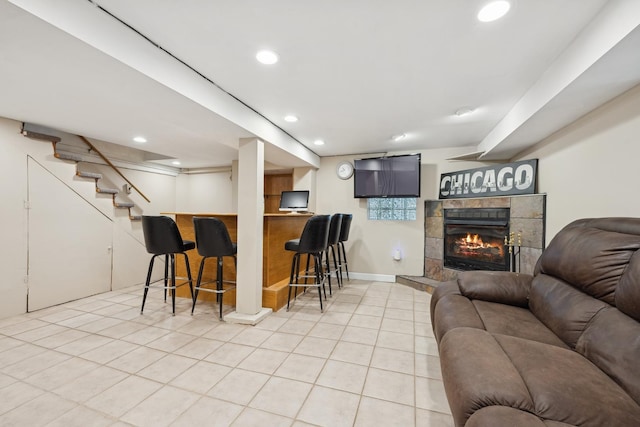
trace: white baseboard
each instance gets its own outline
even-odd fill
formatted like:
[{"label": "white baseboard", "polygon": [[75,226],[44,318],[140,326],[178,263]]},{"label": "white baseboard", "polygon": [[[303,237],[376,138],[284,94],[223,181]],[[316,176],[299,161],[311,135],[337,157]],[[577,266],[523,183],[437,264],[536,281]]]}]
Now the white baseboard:
[{"label": "white baseboard", "polygon": [[[349,272],[349,277],[354,279],[371,281],[384,282],[392,282],[390,283],[396,282],[396,275],[375,274],[367,273]],[[343,271],[343,277],[347,278],[346,275]]]}]

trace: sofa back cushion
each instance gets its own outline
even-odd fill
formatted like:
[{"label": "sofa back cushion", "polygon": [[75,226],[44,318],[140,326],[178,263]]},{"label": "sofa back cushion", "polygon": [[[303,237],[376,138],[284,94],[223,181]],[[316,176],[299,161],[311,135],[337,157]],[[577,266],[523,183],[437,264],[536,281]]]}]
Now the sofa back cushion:
[{"label": "sofa back cushion", "polygon": [[608,304],[587,295],[559,279],[545,274],[539,274],[533,279],[529,302],[531,312],[560,338],[565,344],[574,349],[586,326],[597,312],[609,306]]},{"label": "sofa back cushion", "polygon": [[615,295],[615,306],[621,311],[637,321],[640,321],[640,251],[637,251],[632,257],[627,268],[622,277],[617,287]]},{"label": "sofa back cushion", "polygon": [[631,258],[640,248],[640,219],[611,218],[607,219],[578,220],[568,225],[555,236],[540,258],[536,267],[536,272],[554,277],[593,297],[615,306],[616,288]]},{"label": "sofa back cushion", "polygon": [[578,220],[568,225],[555,236],[538,261],[532,281],[529,306],[534,315],[539,319],[568,345],[586,357],[617,382],[640,405],[640,398],[640,282],[640,218],[603,218]]},{"label": "sofa back cushion", "polygon": [[614,307],[610,307],[599,312],[587,327],[577,344],[576,350],[597,366],[617,383],[640,405],[640,324]]},{"label": "sofa back cushion", "polygon": [[[640,258],[635,256],[640,248],[640,218],[603,218],[577,220],[563,228],[552,240],[539,259],[534,272],[530,296],[530,307],[534,314],[559,336],[566,336],[562,328],[568,329],[572,332],[565,342],[574,348],[578,336],[584,329],[591,316],[606,305],[617,307],[624,313],[640,321]],[[574,305],[578,300],[582,306],[578,309],[573,309],[566,304]],[[589,303],[589,297],[595,300]],[[586,306],[590,307],[583,311]]]}]

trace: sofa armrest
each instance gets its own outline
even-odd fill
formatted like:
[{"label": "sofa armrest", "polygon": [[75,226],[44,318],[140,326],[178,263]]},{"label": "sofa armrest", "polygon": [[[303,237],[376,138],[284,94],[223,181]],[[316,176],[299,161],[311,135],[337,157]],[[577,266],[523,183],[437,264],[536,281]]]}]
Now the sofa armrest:
[{"label": "sofa armrest", "polygon": [[434,319],[435,313],[435,308],[437,304],[440,300],[446,296],[451,294],[460,295],[460,291],[456,280],[453,281],[445,282],[438,285],[435,289],[431,297],[430,308],[430,313],[431,319]]},{"label": "sofa armrest", "polygon": [[528,307],[528,299],[533,275],[508,272],[476,271],[468,271],[458,274],[458,286],[461,294],[467,298],[499,303],[523,307]]}]

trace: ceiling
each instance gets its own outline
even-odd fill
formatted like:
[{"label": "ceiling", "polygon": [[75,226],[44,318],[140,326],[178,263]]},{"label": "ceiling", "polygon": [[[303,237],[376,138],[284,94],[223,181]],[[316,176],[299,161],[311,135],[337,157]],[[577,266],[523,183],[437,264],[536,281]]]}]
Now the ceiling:
[{"label": "ceiling", "polygon": [[[199,168],[229,165],[236,158],[240,139],[258,137],[265,141],[265,159],[281,167],[319,166],[319,157],[461,147],[473,157],[485,160],[508,159],[640,82],[640,2],[633,0],[511,0],[511,11],[501,20],[481,24],[475,15],[488,0],[365,0],[306,2],[295,0],[176,1],[164,0],[0,0],[0,116],[148,151],[180,161],[183,168]],[[276,51],[281,61],[268,67],[255,61],[255,52],[264,48]],[[295,114],[300,121],[290,124],[283,119],[286,114]],[[465,106],[474,112],[460,117],[454,113]],[[131,141],[138,134],[149,140],[143,145]],[[400,142],[392,141],[392,135],[406,134]],[[319,138],[326,142],[320,147],[313,143]]]}]

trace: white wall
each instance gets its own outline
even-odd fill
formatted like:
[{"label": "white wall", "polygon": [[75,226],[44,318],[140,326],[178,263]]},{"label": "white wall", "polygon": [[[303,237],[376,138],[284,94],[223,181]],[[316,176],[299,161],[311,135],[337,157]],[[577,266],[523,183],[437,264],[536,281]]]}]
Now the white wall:
[{"label": "white wall", "polygon": [[576,219],[591,217],[622,216],[640,217],[640,200],[638,188],[640,164],[640,85],[636,87],[587,115],[543,141],[517,160],[538,158],[539,193],[547,193],[547,243],[565,225]]},{"label": "white wall", "polygon": [[232,174],[231,169],[222,171],[192,174],[181,174],[177,176],[176,191],[176,211],[181,212],[233,213],[238,210],[234,205],[232,178]]}]

